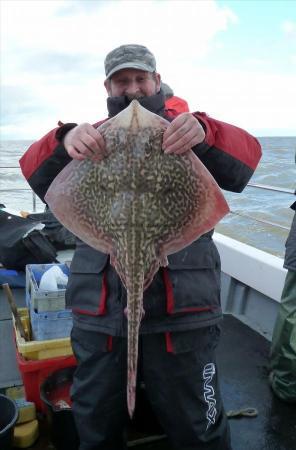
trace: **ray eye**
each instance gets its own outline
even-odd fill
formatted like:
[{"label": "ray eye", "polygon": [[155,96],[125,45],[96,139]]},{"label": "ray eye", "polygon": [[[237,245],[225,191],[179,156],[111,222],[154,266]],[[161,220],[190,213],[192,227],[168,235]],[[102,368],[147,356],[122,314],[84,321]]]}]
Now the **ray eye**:
[{"label": "ray eye", "polygon": [[145,156],[148,157],[151,155],[153,148],[151,144],[152,143],[148,143],[145,148]]}]

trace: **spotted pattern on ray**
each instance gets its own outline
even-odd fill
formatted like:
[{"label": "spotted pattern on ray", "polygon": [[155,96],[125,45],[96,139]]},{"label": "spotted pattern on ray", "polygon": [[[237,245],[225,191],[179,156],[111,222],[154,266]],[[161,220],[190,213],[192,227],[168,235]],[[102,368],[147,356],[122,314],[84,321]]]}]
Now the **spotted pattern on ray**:
[{"label": "spotted pattern on ray", "polygon": [[[155,133],[154,129],[147,128],[144,135],[130,133],[127,140],[123,129],[105,136],[107,146],[116,150],[107,158],[100,163],[94,164],[89,160],[82,163],[74,174],[69,189],[74,192],[73,203],[73,209],[83,223],[96,235],[101,228],[103,234],[107,234],[117,247],[117,254],[124,254],[127,243],[122,245],[122,235],[128,229],[137,229],[139,234],[145,234],[143,241],[143,250],[146,256],[150,246],[156,246],[156,255],[159,247],[172,233],[177,234],[181,233],[182,228],[191,222],[195,209],[201,209],[200,205],[211,201],[211,191],[202,185],[202,181],[198,180],[193,170],[191,161],[175,155],[165,155],[161,149],[162,133]],[[149,269],[150,261],[146,259],[145,274]],[[125,136],[123,145],[121,136]]]}]

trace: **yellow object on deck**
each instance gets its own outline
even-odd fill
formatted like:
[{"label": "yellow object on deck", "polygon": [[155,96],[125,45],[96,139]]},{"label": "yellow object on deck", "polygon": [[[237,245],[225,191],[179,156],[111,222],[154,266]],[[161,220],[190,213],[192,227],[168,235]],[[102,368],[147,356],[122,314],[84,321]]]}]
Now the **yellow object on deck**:
[{"label": "yellow object on deck", "polygon": [[25,218],[29,217],[27,216],[30,215],[30,212],[25,211],[21,210],[20,212],[20,216],[24,218]]},{"label": "yellow object on deck", "polygon": [[[25,341],[21,336],[19,332],[16,328],[14,322],[14,326],[16,338],[16,343],[18,351],[24,358],[32,360],[40,360],[58,357],[61,356],[68,356],[73,354],[73,353],[69,337],[65,338],[55,339],[40,341]],[[25,329],[30,329],[30,324],[29,313],[28,308],[18,308],[18,312],[20,316],[21,320],[24,325]]]},{"label": "yellow object on deck", "polygon": [[34,444],[34,443],[37,439],[39,435],[39,425],[37,420],[32,421],[17,425],[14,428],[14,434],[13,443],[14,447],[22,448],[26,448],[29,447]]},{"label": "yellow object on deck", "polygon": [[32,421],[36,419],[36,408],[34,403],[33,402],[29,402],[24,399],[16,399],[15,401],[17,405],[19,413],[17,424],[20,424]]}]

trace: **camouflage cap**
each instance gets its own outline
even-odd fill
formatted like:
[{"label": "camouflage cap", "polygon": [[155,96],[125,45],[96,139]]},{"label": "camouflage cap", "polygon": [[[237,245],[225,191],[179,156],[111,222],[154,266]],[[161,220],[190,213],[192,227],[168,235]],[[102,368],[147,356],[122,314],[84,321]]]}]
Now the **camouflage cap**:
[{"label": "camouflage cap", "polygon": [[123,69],[130,68],[137,69],[149,72],[156,72],[156,61],[154,56],[145,46],[134,44],[129,45],[123,45],[115,49],[108,53],[104,61],[106,78],[109,78],[116,72]]}]

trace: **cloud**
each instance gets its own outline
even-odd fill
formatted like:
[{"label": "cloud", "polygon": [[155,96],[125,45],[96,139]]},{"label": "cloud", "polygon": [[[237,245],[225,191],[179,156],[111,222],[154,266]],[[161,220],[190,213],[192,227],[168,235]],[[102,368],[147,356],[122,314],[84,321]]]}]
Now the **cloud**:
[{"label": "cloud", "polygon": [[160,1],[115,1],[101,2],[87,1],[83,2],[57,1],[53,2],[45,0],[40,5],[33,1],[21,1],[13,0],[6,5],[3,17],[3,33],[6,37],[3,43],[3,51],[16,50],[25,52],[39,49],[42,52],[54,51],[71,55],[82,54],[89,58],[94,58],[102,64],[105,54],[119,44],[137,42],[149,46],[164,66],[168,60],[173,65],[177,55],[183,61],[190,57],[192,61],[204,56],[215,37],[218,33],[226,30],[228,26],[236,22],[236,17],[229,8],[218,6],[215,1],[209,0],[205,2],[187,1]]},{"label": "cloud", "polygon": [[285,35],[289,37],[296,37],[296,21],[286,20],[282,22],[281,27],[282,30]]},{"label": "cloud", "polygon": [[44,107],[41,100],[35,93],[33,89],[27,89],[23,87],[19,86],[10,86],[5,85],[1,87],[1,120],[2,124],[6,125],[13,123],[17,126],[22,123],[25,123],[33,114],[38,116],[42,111]]},{"label": "cloud", "polygon": [[[106,94],[103,86],[104,76],[104,58],[107,52],[124,43],[140,43],[147,46],[155,53],[159,70],[164,81],[174,88],[175,93],[187,99],[192,109],[202,109],[223,120],[235,123],[252,131],[262,126],[270,129],[294,127],[292,120],[296,113],[292,111],[295,103],[295,83],[291,76],[276,63],[278,74],[273,73],[272,59],[267,49],[264,55],[254,54],[254,62],[231,61],[231,71],[227,63],[227,52],[232,51],[231,36],[240,36],[241,19],[230,8],[215,0],[197,1],[151,1],[128,1],[58,0],[52,1],[10,0],[1,4],[1,79],[6,93],[1,100],[4,113],[2,135],[8,138],[37,138],[55,126],[58,120],[73,122],[95,122],[106,115]],[[282,31],[289,40],[295,34],[295,22],[288,20],[281,25]],[[220,57],[217,64],[214,57],[218,53]],[[247,36],[252,46],[252,36]],[[231,39],[222,40],[225,35]]]},{"label": "cloud", "polygon": [[91,60],[84,54],[69,54],[65,52],[63,53],[59,51],[44,51],[36,50],[38,51],[31,50],[25,54],[19,64],[21,70],[32,73],[37,73],[43,76],[59,75],[61,77],[69,76],[73,77],[75,75],[86,73],[94,75],[98,75],[99,71],[99,61]]},{"label": "cloud", "polygon": [[[198,68],[192,74],[192,79],[196,79],[196,88],[193,96],[189,85],[182,87],[178,80],[171,80],[177,84],[175,91],[184,97],[190,99],[190,106],[192,110],[203,110],[217,119],[237,125],[256,135],[261,134],[260,129],[269,129],[270,136],[281,134],[279,130],[284,130],[281,132],[295,135],[295,120],[296,86],[293,74],[268,73],[263,70],[245,70],[220,68],[218,75],[215,69]],[[203,86],[210,86],[210,89],[204,89]]]},{"label": "cloud", "polygon": [[109,0],[92,1],[86,0],[69,0],[65,2],[58,2],[62,4],[57,8],[57,15],[64,16],[79,14],[84,13],[90,14],[98,12],[98,10],[104,7]]},{"label": "cloud", "polygon": [[[188,1],[98,1],[34,1],[12,0],[3,4],[1,17],[2,73],[2,84],[9,86],[3,101],[5,112],[3,133],[17,132],[15,124],[20,123],[19,117],[23,118],[26,111],[27,126],[18,132],[25,132],[25,137],[36,137],[35,133],[42,132],[46,126],[53,127],[58,119],[69,121],[95,121],[102,115],[106,115],[105,91],[103,87],[104,75],[103,61],[107,52],[124,43],[140,43],[146,45],[154,52],[158,62],[158,69],[166,79],[172,73],[189,73],[193,65],[207,56],[218,35],[237,23],[237,18],[229,8],[223,7],[213,0],[204,2]],[[30,107],[32,116],[40,120],[34,126],[32,118],[28,115]]]}]

